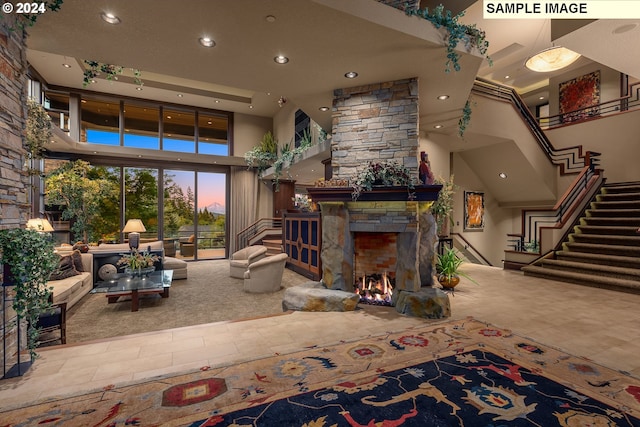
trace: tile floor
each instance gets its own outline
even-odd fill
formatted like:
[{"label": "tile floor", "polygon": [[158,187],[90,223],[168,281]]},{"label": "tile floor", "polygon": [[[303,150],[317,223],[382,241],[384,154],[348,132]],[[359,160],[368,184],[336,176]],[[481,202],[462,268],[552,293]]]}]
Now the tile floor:
[{"label": "tile floor", "polygon": [[[0,409],[49,396],[102,388],[108,385],[207,366],[214,366],[294,351],[315,344],[328,344],[341,340],[398,330],[435,321],[398,315],[393,308],[368,307],[361,310],[345,313],[321,313],[299,312],[237,322],[224,322],[136,335],[90,343],[49,348],[40,350],[41,356],[23,377],[0,381]],[[584,356],[608,367],[624,370],[640,378],[640,296],[527,277],[518,272],[467,264],[463,269],[481,284],[476,285],[463,279],[454,294],[450,295],[453,320],[471,316],[574,354]]]}]

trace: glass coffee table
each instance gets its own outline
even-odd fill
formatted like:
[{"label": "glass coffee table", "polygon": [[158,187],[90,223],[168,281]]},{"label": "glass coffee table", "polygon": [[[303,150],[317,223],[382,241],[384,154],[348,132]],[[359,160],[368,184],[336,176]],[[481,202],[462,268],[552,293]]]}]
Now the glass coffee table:
[{"label": "glass coffee table", "polygon": [[130,297],[131,303],[131,311],[138,311],[139,307],[139,300],[140,296],[158,294],[163,298],[168,298],[173,275],[173,270],[159,270],[151,273],[147,276],[141,278],[137,277],[133,278],[121,273],[117,275],[112,279],[96,283],[96,287],[106,289],[106,295],[109,304],[116,303],[122,297]]}]

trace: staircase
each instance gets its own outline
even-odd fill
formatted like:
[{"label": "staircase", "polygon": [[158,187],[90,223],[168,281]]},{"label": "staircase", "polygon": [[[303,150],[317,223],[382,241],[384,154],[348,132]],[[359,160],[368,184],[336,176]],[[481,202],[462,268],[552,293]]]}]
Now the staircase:
[{"label": "staircase", "polygon": [[272,239],[263,239],[262,241],[262,245],[264,245],[267,249],[267,256],[276,255],[283,252],[282,247],[282,240],[275,239],[271,238]]},{"label": "staircase", "polygon": [[547,258],[542,259],[534,264],[522,268],[525,275],[640,294],[640,227],[640,183],[626,183],[624,184],[605,184],[591,203],[591,207],[587,210],[566,241],[562,243],[562,249],[557,251]]}]

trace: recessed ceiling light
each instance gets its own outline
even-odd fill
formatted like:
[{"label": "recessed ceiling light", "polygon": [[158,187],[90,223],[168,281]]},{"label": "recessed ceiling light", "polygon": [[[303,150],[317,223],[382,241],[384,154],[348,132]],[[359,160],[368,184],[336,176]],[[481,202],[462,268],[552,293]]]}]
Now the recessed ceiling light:
[{"label": "recessed ceiling light", "polygon": [[178,96],[176,97],[182,98],[184,95],[180,93],[176,95]]},{"label": "recessed ceiling light", "polygon": [[274,57],[274,61],[279,64],[285,64],[289,62],[289,58],[285,56],[281,55],[276,55],[278,56]]},{"label": "recessed ceiling light", "polygon": [[353,79],[357,77],[359,73],[352,71],[345,73],[345,75],[344,75],[346,78]]},{"label": "recessed ceiling light", "polygon": [[272,15],[267,15],[265,18],[266,21],[270,23],[272,23],[276,21],[276,17]]},{"label": "recessed ceiling light", "polygon": [[506,75],[505,78],[505,79],[509,79],[510,77],[510,75]]},{"label": "recessed ceiling light", "polygon": [[212,121],[210,120],[206,122],[208,123],[207,124],[211,125],[212,123]]},{"label": "recessed ceiling light", "polygon": [[143,156],[142,155],[138,155],[138,158],[142,158]]},{"label": "recessed ceiling light", "polygon": [[325,112],[329,110],[329,107],[323,106],[324,107],[320,107],[319,110],[323,112]]},{"label": "recessed ceiling light", "polygon": [[166,118],[168,119],[172,119],[172,116],[171,115],[167,115]]},{"label": "recessed ceiling light", "polygon": [[111,13],[106,12],[102,12],[100,15],[103,21],[107,22],[107,23],[115,25],[120,23],[121,22],[120,18],[115,15]]},{"label": "recessed ceiling light", "polygon": [[249,105],[249,109],[253,109],[253,105]]},{"label": "recessed ceiling light", "polygon": [[177,158],[178,162],[179,161],[183,160],[181,158]]},{"label": "recessed ceiling light", "polygon": [[507,174],[503,172],[501,172],[500,171],[499,176],[501,179],[505,179],[507,178]]},{"label": "recessed ceiling light", "polygon": [[438,125],[434,125],[435,130],[436,129],[439,129],[443,127],[443,125],[439,124]]},{"label": "recessed ceiling light", "polygon": [[215,103],[219,103],[222,101],[219,100],[215,100]]},{"label": "recessed ceiling light", "polygon": [[136,87],[137,92],[138,91],[142,91],[143,90],[142,87],[138,86],[139,87]]},{"label": "recessed ceiling light", "polygon": [[214,40],[209,37],[203,37],[199,38],[199,43],[204,47],[214,47],[216,44]]},{"label": "recessed ceiling light", "polygon": [[91,79],[91,83],[95,84],[96,83],[98,82],[94,79]]},{"label": "recessed ceiling light", "polygon": [[449,98],[449,95],[441,95],[436,98],[439,100],[445,100]]},{"label": "recessed ceiling light", "polygon": [[542,100],[546,98],[544,96],[540,96],[539,99]]},{"label": "recessed ceiling light", "polygon": [[71,68],[71,65],[69,64],[63,63],[62,66],[66,68]]}]

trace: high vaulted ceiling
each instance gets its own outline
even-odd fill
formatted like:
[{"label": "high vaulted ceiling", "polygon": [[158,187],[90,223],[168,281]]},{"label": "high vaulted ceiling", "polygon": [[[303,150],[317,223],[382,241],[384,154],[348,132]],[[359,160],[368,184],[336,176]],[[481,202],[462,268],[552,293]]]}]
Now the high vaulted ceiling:
[{"label": "high vaulted ceiling", "polygon": [[[423,20],[372,0],[189,0],[178,2],[159,0],[65,0],[59,12],[46,12],[28,32],[28,61],[49,85],[83,89],[84,59],[125,67],[125,74],[114,82],[99,77],[84,89],[267,117],[277,115],[281,96],[302,109],[325,129],[331,130],[331,111],[321,112],[320,107],[331,107],[334,89],[412,77],[420,78],[420,127],[434,133],[433,124],[444,124],[437,132],[455,136],[458,121],[476,75],[514,87],[529,104],[542,103],[551,73],[534,73],[523,67],[527,57],[552,45],[552,32],[559,43],[584,55],[573,68],[595,61],[636,77],[640,76],[640,44],[634,42],[640,30],[636,21],[615,20],[571,23],[545,20],[483,20],[482,1],[464,0],[442,1],[456,13],[465,7],[465,16],[459,20],[485,30],[493,67],[476,52],[462,54],[460,72],[445,72],[446,51],[443,45],[445,33]],[[116,25],[108,24],[99,16],[104,12],[114,13],[122,21]],[[144,85],[137,91],[131,69],[140,70]],[[205,48],[197,40],[206,36],[215,40],[215,47]],[[275,55],[285,55],[291,60],[283,65],[274,62]],[[358,72],[358,78],[350,80],[343,76],[350,71]],[[434,7],[434,0],[422,0],[422,6]],[[451,96],[445,101],[436,100],[441,93]],[[474,142],[469,137],[465,147]]]}]

